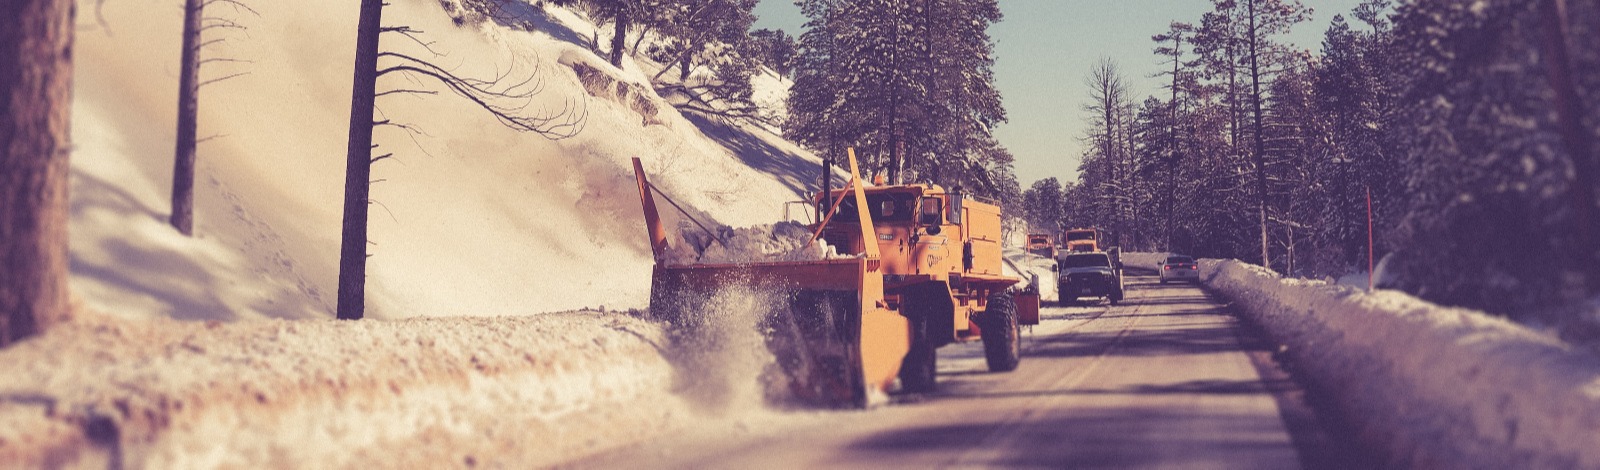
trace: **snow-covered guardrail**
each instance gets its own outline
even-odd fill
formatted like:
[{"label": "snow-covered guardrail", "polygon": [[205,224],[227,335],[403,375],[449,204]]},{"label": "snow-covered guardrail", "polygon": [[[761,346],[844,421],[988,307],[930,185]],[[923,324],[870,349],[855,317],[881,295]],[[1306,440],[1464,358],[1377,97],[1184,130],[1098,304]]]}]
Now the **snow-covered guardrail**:
[{"label": "snow-covered guardrail", "polygon": [[1384,454],[1391,465],[1404,468],[1600,468],[1600,358],[1506,320],[1470,310],[1441,307],[1395,291],[1366,292],[1359,289],[1313,281],[1282,279],[1265,269],[1235,261],[1202,260],[1202,279],[1288,348],[1299,369],[1328,394],[1361,443]]}]

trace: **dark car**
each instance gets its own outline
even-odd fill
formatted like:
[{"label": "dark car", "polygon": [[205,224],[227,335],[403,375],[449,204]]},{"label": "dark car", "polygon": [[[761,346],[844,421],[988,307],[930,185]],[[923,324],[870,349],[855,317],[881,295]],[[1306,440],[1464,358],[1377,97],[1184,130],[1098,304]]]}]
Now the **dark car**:
[{"label": "dark car", "polygon": [[1061,304],[1072,303],[1083,297],[1106,297],[1113,305],[1121,301],[1124,293],[1120,265],[1111,254],[1104,252],[1079,252],[1065,255],[1059,261],[1058,291]]}]

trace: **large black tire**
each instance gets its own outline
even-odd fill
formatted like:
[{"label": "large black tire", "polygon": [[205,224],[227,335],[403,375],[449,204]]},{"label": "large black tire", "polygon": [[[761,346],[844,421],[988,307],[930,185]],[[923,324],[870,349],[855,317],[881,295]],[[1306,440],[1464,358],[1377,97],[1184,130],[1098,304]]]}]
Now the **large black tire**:
[{"label": "large black tire", "polygon": [[1118,304],[1123,298],[1124,294],[1123,290],[1119,288],[1113,291],[1108,295],[1108,299],[1111,304],[1114,305]]},{"label": "large black tire", "polygon": [[901,392],[908,393],[926,393],[936,391],[937,354],[934,348],[929,347],[925,344],[913,344],[903,361],[899,374],[901,381]]},{"label": "large black tire", "polygon": [[936,391],[937,352],[931,343],[931,328],[929,315],[934,313],[925,305],[920,296],[912,295],[902,307],[913,314],[908,316],[911,322],[912,336],[910,349],[902,361],[899,375],[901,386],[900,391],[904,393],[927,393]]},{"label": "large black tire", "polygon": [[1020,330],[1013,296],[1008,291],[989,296],[987,309],[985,313],[986,321],[980,325],[982,340],[989,370],[993,372],[1008,372],[1016,369],[1020,361]]}]

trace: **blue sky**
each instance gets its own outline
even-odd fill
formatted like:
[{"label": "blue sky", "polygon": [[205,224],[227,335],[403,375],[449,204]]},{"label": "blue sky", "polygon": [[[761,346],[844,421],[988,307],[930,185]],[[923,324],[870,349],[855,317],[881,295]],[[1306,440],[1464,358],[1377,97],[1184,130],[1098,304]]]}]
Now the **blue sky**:
[{"label": "blue sky", "polygon": [[[1010,121],[996,129],[996,136],[1016,157],[1015,171],[1024,188],[1042,178],[1053,177],[1066,181],[1075,180],[1086,127],[1084,106],[1091,98],[1085,79],[1092,65],[1103,56],[1117,61],[1139,99],[1160,91],[1160,81],[1153,77],[1159,72],[1161,59],[1153,54],[1151,36],[1163,32],[1171,21],[1198,23],[1201,14],[1210,9],[1210,0],[999,0],[1004,19],[989,29],[996,46],[995,76]],[[1336,13],[1354,22],[1349,13],[1361,0],[1301,0],[1315,11],[1310,22],[1299,24],[1285,39],[1301,48],[1319,51],[1322,34]],[[757,27],[782,29],[797,37],[805,20],[791,0],[761,0],[757,7]]]}]

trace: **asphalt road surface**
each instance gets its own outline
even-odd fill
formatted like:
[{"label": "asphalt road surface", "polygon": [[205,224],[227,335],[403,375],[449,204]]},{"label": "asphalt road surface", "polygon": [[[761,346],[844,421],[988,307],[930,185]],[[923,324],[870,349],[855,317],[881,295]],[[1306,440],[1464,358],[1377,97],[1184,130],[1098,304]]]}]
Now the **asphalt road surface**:
[{"label": "asphalt road surface", "polygon": [[948,346],[939,350],[939,392],[920,396],[898,396],[894,403],[868,411],[774,412],[767,416],[732,418],[570,464],[576,468],[1176,468],[1342,468],[1342,456],[1304,400],[1304,390],[1272,360],[1271,346],[1229,314],[1228,307],[1194,285],[1160,285],[1153,276],[1128,276],[1128,297],[1118,305],[1045,306],[1041,324],[1025,330],[1021,367],[1010,373],[988,373],[978,343]]}]

